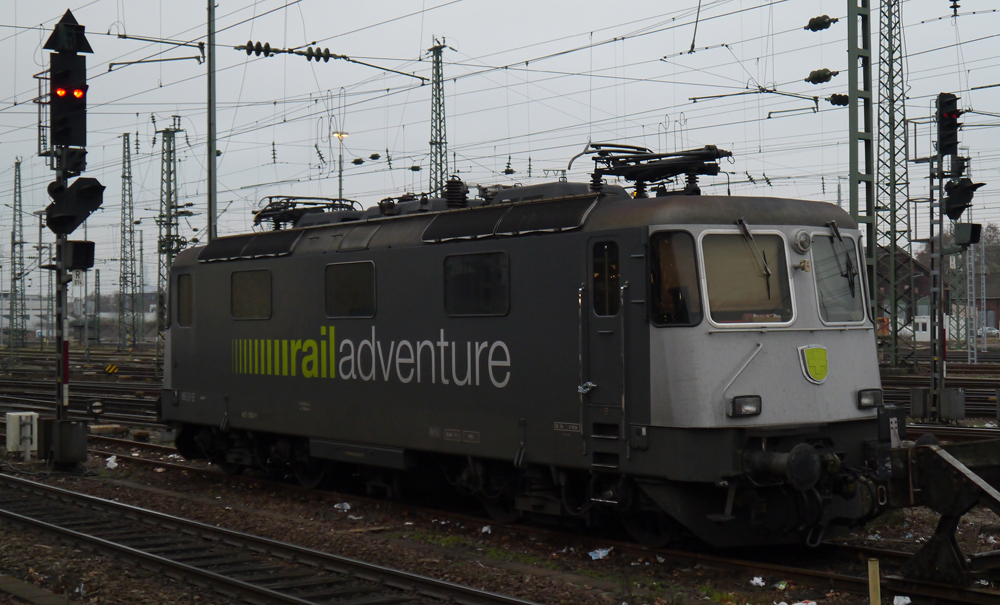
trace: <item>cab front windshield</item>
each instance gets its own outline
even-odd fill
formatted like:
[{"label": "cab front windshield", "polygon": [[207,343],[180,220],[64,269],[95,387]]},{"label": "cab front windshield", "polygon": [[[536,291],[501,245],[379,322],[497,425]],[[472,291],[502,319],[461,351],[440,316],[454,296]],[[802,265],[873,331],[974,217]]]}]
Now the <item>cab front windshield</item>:
[{"label": "cab front windshield", "polygon": [[717,323],[782,323],[791,321],[793,314],[786,258],[783,238],[777,235],[755,233],[751,240],[740,234],[707,234],[702,241],[705,270],[711,320]]}]

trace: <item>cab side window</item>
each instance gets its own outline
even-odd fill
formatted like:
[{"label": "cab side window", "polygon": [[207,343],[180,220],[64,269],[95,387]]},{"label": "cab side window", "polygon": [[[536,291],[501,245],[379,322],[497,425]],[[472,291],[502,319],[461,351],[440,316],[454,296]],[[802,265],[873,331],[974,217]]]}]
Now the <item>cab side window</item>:
[{"label": "cab side window", "polygon": [[694,240],[688,232],[658,232],[651,237],[650,269],[651,273],[652,316],[657,325],[692,326],[701,323],[703,315],[700,294]]},{"label": "cab side window", "polygon": [[599,242],[593,245],[593,287],[594,297],[593,304],[595,313],[600,316],[612,316],[618,313],[620,306],[620,298],[619,249],[616,242]]}]

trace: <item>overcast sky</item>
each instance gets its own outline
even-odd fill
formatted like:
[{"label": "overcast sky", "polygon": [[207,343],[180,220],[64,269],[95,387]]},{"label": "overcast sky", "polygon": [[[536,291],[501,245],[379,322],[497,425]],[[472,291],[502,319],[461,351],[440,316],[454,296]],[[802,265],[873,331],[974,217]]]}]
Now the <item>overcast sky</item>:
[{"label": "overcast sky", "polygon": [[[601,2],[447,0],[342,2],[318,0],[224,0],[217,5],[220,235],[250,231],[253,211],[264,196],[284,194],[337,197],[338,140],[330,131],[344,131],[344,196],[370,207],[384,197],[428,189],[431,87],[414,78],[337,60],[317,64],[297,55],[249,56],[232,48],[252,40],[280,48],[316,45],[367,63],[430,78],[428,51],[435,36],[443,40],[449,169],[469,183],[537,183],[552,179],[589,140],[626,142],[664,151],[715,144],[734,153],[734,161],[725,165],[734,195],[773,195],[837,203],[839,182],[846,207],[848,160],[847,108],[831,106],[825,98],[847,90],[846,3],[829,1],[703,0],[696,31],[697,0]],[[159,207],[161,130],[180,115],[178,142],[180,202],[194,204],[195,216],[181,224],[183,237],[205,237],[206,65],[191,59],[199,50],[120,38],[118,34],[190,42],[206,39],[206,3],[201,0],[79,0],[69,6],[48,0],[1,0],[0,31],[0,189],[0,233],[10,233],[15,158],[21,156],[24,210],[30,214],[48,205],[45,186],[54,176],[37,154],[36,74],[47,69],[48,53],[40,48],[67,7],[85,27],[94,54],[88,55],[89,97],[88,171],[107,187],[103,209],[88,220],[88,237],[96,241],[104,294],[117,290],[121,201],[122,133],[131,133],[135,217],[142,220],[147,284],[155,282],[156,215]],[[957,91],[962,108],[1000,114],[1000,88],[970,89],[1000,83],[1000,12],[987,0],[963,0],[959,18],[953,20],[947,0],[903,1],[909,118],[927,118],[939,91]],[[1000,149],[997,116],[969,114],[961,145],[971,148],[973,176],[989,184],[976,194],[975,218],[1000,222]],[[818,102],[775,94],[746,94],[691,102],[691,98],[746,92],[749,86],[820,97]],[[931,137],[927,123],[911,126],[918,155],[928,155]],[[809,71],[825,67],[842,73],[821,87],[803,82]],[[911,197],[926,197],[926,164],[911,171]],[[825,32],[804,31],[809,18],[824,14],[842,19]],[[9,282],[9,237],[0,240],[5,285]],[[725,177],[703,180],[705,192],[725,193]],[[592,164],[577,161],[569,179],[585,181]],[[37,238],[37,218],[28,216],[24,235],[33,246]],[[181,59],[119,66],[109,71],[109,64],[146,59]],[[878,55],[877,10],[873,10],[873,55]],[[502,174],[509,161],[514,175]]]}]

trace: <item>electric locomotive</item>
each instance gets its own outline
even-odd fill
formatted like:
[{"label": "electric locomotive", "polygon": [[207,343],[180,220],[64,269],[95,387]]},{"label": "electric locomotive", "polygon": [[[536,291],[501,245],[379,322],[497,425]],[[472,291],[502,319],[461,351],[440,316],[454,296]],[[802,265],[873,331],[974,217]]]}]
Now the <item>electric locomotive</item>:
[{"label": "electric locomotive", "polygon": [[[431,468],[459,488],[479,496],[490,514],[507,521],[523,515],[552,515],[597,523],[616,517],[644,544],[666,544],[683,529],[716,546],[808,542],[875,517],[886,501],[875,453],[903,426],[901,415],[883,406],[859,229],[849,215],[833,204],[777,198],[701,195],[698,176],[719,174],[719,160],[731,154],[713,147],[666,154],[626,145],[593,144],[582,153],[596,162],[592,182],[482,188],[473,200],[466,185],[453,177],[441,197],[387,199],[367,211],[341,199],[314,203],[287,197],[268,204],[255,219],[275,230],[223,237],[177,255],[171,274],[161,418],[179,429],[175,445],[186,458],[206,458],[232,473],[248,467],[291,469],[303,484],[315,485],[333,468],[350,468],[375,489],[398,492],[400,479]],[[635,183],[633,193],[606,180],[612,176]]]}]

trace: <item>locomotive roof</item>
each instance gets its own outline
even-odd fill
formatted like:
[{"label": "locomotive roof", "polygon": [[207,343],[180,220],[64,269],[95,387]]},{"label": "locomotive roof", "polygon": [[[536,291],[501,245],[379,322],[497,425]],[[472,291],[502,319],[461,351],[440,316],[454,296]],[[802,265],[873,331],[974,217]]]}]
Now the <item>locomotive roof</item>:
[{"label": "locomotive roof", "polygon": [[[843,229],[854,229],[858,226],[844,210],[831,203],[769,197],[672,195],[633,199],[620,185],[606,185],[600,193],[590,192],[588,184],[552,183],[508,189],[489,202],[473,201],[468,208],[446,209],[443,200],[434,200],[430,211],[418,211],[389,216],[370,211],[348,221],[275,231],[221,237],[207,245],[186,250],[179,255],[174,264],[281,256],[293,253],[314,253],[435,244],[450,239],[494,238],[529,233],[568,230],[597,231],[658,225],[712,224],[733,225],[742,217],[753,227],[776,225],[826,226],[833,220]],[[562,194],[556,197],[537,195],[554,192]],[[438,217],[445,217],[433,228],[428,229]],[[517,217],[507,212],[516,209]]]}]

